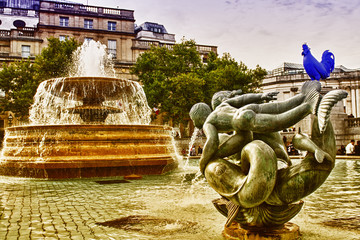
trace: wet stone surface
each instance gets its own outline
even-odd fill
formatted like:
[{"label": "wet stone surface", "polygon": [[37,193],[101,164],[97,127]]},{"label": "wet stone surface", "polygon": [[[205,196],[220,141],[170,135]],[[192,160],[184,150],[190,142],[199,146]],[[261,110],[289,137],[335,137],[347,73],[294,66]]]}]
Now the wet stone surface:
[{"label": "wet stone surface", "polygon": [[[174,180],[172,186],[168,186],[170,176],[151,176],[141,180],[124,180],[120,178],[70,180],[51,181],[5,177],[0,177],[0,240],[27,239],[172,239],[202,239],[201,235],[206,239],[221,239],[222,218],[220,218],[219,229],[212,229],[204,224],[196,222],[202,222],[198,219],[204,213],[215,212],[211,205],[199,206],[197,200],[187,203],[187,198],[193,199],[191,191],[181,189],[190,186],[182,186],[180,179]],[[181,199],[183,203],[176,202],[178,209],[173,209],[172,203]],[[182,195],[177,199],[173,200],[172,194]],[[177,178],[174,174],[171,178]],[[194,209],[198,209],[198,215]]]},{"label": "wet stone surface", "polygon": [[350,230],[354,230],[359,231],[359,236],[360,234],[360,216],[355,216],[357,217],[343,218],[335,218],[335,219],[324,222],[324,225],[328,226]]},{"label": "wet stone surface", "polygon": [[[105,178],[51,181],[6,177],[0,176],[0,240],[54,239],[127,240],[169,239],[174,240],[223,240],[222,233],[226,219],[214,207],[211,201],[220,197],[217,193],[211,189],[205,179],[197,174],[198,170],[198,162],[193,162],[187,170],[180,169],[171,173],[159,176],[145,176],[140,180],[128,180],[124,183],[122,178]],[[341,239],[360,240],[360,160],[355,161],[338,161],[334,170],[322,187],[304,199],[304,206],[298,215],[291,221],[300,227],[301,239],[306,240],[337,240]]]},{"label": "wet stone surface", "polygon": [[137,215],[135,216],[130,216],[110,221],[99,223],[98,224],[104,226],[122,229],[129,231],[135,231],[142,232],[146,234],[157,235],[162,235],[171,234],[177,231],[188,232],[194,231],[197,224],[193,222],[173,220],[144,215]]}]

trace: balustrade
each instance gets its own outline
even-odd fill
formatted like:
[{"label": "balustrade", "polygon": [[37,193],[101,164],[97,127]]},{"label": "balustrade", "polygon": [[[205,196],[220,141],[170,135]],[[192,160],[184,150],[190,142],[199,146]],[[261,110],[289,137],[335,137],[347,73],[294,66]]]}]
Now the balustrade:
[{"label": "balustrade", "polygon": [[158,46],[159,44],[159,42],[152,41],[138,40],[133,40],[133,47],[138,48],[143,48],[150,49],[152,45],[153,46]]},{"label": "balustrade", "polygon": [[131,10],[117,9],[111,8],[107,8],[92,6],[74,4],[66,3],[55,3],[55,5],[51,5],[50,7],[52,6],[57,9],[71,10],[71,9],[82,12],[94,13],[103,14],[116,15],[121,16],[127,18],[133,19],[133,11]]},{"label": "balustrade", "polygon": [[360,127],[360,118],[349,118],[347,119],[344,120],[347,122],[347,125],[349,128]]},{"label": "balustrade", "polygon": [[12,33],[8,30],[0,30],[0,37],[6,37],[10,36],[10,33]]},{"label": "balustrade", "polygon": [[5,30],[0,30],[0,37],[9,37],[13,38],[20,37],[25,37],[34,38],[35,36],[35,29],[33,28],[23,28],[19,29]]}]

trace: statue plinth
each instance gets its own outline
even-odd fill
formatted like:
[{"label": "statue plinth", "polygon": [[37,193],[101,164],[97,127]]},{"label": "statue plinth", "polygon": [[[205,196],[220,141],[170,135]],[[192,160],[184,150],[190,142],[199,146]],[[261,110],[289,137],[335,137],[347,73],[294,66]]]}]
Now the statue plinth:
[{"label": "statue plinth", "polygon": [[241,228],[239,223],[233,222],[229,227],[225,227],[223,231],[223,235],[226,239],[239,240],[294,240],[299,239],[300,235],[299,227],[295,224],[289,222],[284,224],[284,227],[280,229],[266,229],[268,228],[253,230],[255,229],[249,230]]}]

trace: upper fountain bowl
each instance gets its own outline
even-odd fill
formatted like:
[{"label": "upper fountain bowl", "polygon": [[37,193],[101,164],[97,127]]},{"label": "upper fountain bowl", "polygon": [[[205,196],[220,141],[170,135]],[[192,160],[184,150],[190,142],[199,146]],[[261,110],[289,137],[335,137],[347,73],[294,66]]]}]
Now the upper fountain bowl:
[{"label": "upper fountain bowl", "polygon": [[137,83],[133,81],[107,77],[67,77],[65,78],[61,78],[46,80],[44,84],[51,86],[50,93],[57,97],[66,98],[71,98],[71,100],[82,101],[90,99],[97,103],[98,99],[115,100],[119,100],[123,96],[125,92],[129,92]]},{"label": "upper fountain bowl", "polygon": [[147,103],[146,96],[142,88],[139,83],[135,81],[106,77],[66,77],[47,80],[41,83],[34,98],[35,100],[30,111],[30,119],[34,125],[43,124],[142,124],[149,124],[151,119],[150,117],[151,111]]}]

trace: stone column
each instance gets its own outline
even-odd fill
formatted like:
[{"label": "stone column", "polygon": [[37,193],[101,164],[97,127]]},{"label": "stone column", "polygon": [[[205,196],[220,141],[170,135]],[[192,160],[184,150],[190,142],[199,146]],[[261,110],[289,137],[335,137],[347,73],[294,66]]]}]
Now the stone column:
[{"label": "stone column", "polygon": [[357,109],[355,110],[357,110],[357,114],[356,117],[360,117],[360,89],[358,88],[356,88],[355,93],[356,104],[355,104]]},{"label": "stone column", "polygon": [[351,113],[355,116],[353,117],[357,117],[358,116],[356,110],[356,98],[355,89],[353,88],[351,88],[351,107],[352,105]]}]

